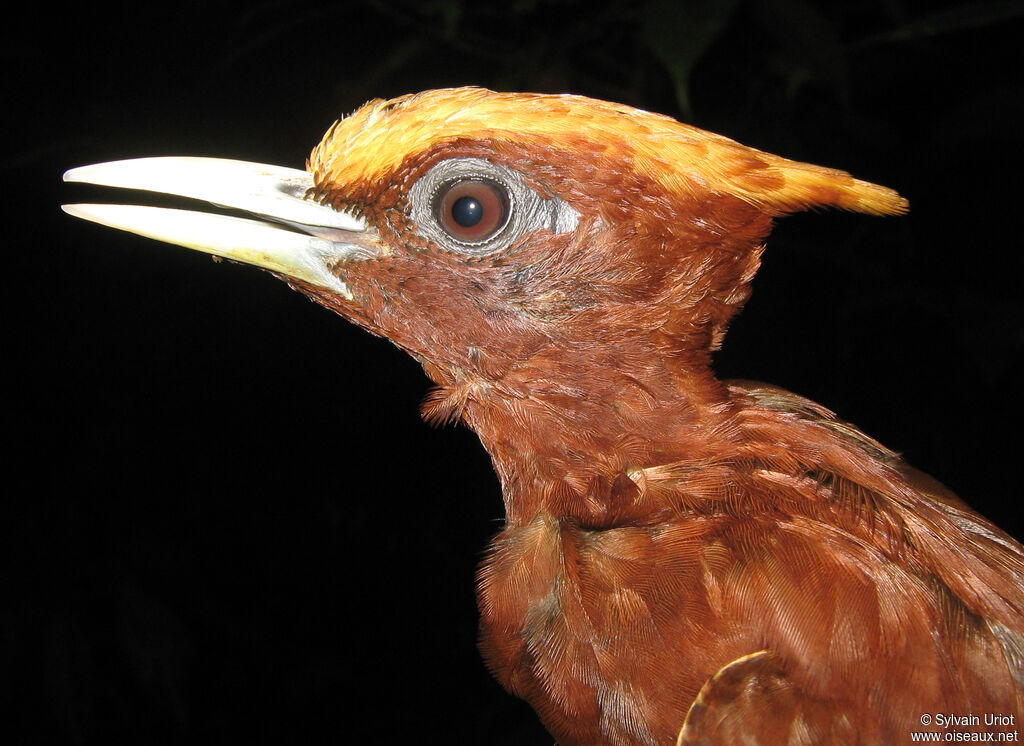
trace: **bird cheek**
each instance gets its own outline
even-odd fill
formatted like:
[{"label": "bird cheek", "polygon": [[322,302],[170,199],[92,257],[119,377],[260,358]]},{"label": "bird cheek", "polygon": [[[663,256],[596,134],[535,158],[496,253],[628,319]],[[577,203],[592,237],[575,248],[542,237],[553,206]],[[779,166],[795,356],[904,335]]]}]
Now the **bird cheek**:
[{"label": "bird cheek", "polygon": [[359,237],[357,241],[350,241],[345,254],[339,257],[324,256],[325,269],[345,285],[349,289],[344,299],[357,305],[366,305],[370,296],[381,295],[382,289],[377,279],[389,263],[394,261],[396,251],[384,238],[375,231],[370,231]]}]

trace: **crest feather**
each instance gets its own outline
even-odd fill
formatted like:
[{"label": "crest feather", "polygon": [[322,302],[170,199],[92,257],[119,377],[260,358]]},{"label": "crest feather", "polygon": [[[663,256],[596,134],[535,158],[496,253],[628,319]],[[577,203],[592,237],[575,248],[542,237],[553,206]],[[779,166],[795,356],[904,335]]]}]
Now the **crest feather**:
[{"label": "crest feather", "polygon": [[681,198],[697,197],[707,191],[732,195],[770,214],[779,215],[816,207],[832,207],[877,215],[903,214],[909,208],[906,200],[889,188],[858,180],[846,172],[785,159],[660,115],[635,108],[574,95],[499,93],[477,87],[433,90],[388,100],[375,99],[335,124],[312,153],[307,165],[319,184],[343,185],[387,178],[407,159],[444,143],[460,139],[493,140],[561,146],[570,151],[581,137],[602,145],[609,158],[623,158]]}]

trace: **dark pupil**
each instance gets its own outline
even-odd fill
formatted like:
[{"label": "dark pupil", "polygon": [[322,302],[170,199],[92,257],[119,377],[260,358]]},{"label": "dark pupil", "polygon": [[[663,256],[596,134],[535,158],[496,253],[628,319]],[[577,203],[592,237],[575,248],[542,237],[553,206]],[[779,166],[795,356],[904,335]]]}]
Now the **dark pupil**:
[{"label": "dark pupil", "polygon": [[470,196],[463,196],[455,201],[451,209],[451,216],[458,225],[467,228],[477,225],[481,220],[483,216],[483,206],[478,200]]}]

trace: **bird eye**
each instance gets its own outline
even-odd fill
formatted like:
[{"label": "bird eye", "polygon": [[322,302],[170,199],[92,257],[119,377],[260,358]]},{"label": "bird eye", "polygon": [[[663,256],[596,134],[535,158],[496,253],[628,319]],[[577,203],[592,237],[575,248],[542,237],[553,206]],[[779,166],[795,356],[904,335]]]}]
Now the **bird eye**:
[{"label": "bird eye", "polygon": [[439,189],[435,201],[438,221],[445,232],[455,240],[467,244],[474,244],[486,241],[501,231],[509,221],[509,195],[504,187],[490,180],[476,179],[465,179],[447,183]]},{"label": "bird eye", "polygon": [[541,196],[514,168],[480,158],[462,157],[439,161],[411,184],[408,193],[409,215],[421,236],[440,249],[471,257],[484,257],[509,248],[529,232],[546,230],[554,234],[575,230],[580,216],[569,204],[554,196]]}]

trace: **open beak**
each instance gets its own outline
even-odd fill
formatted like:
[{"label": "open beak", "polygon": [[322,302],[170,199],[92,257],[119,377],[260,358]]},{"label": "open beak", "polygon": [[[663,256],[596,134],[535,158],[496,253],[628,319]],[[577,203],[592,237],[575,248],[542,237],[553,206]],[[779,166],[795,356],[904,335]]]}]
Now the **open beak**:
[{"label": "open beak", "polygon": [[63,180],[162,193],[201,200],[223,207],[252,213],[257,219],[158,207],[115,204],[72,204],[61,207],[69,214],[104,225],[270,270],[329,290],[351,300],[352,296],[340,274],[340,265],[346,261],[371,258],[384,252],[375,234],[361,217],[320,204],[308,197],[314,186],[312,174],[295,169],[223,159],[184,157],[159,157],[110,162],[71,169],[65,173]]}]

